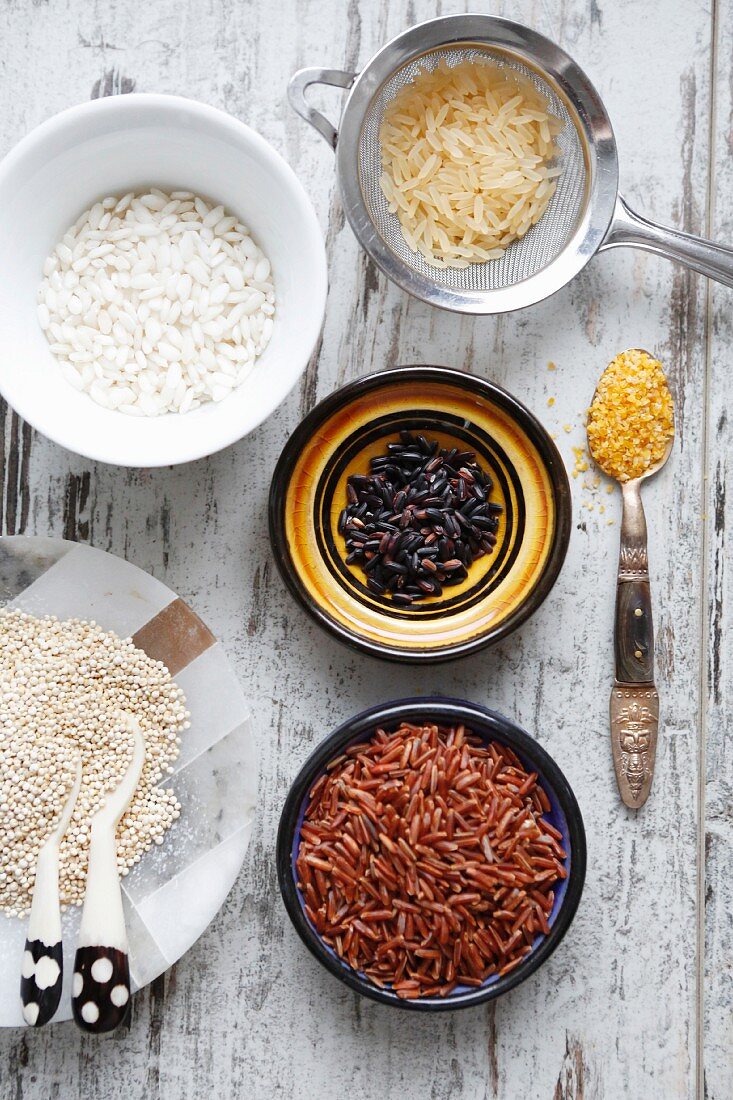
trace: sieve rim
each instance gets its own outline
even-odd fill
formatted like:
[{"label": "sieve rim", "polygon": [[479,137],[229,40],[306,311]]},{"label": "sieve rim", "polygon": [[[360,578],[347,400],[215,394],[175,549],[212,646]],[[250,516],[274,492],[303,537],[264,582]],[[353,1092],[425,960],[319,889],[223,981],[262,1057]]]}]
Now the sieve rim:
[{"label": "sieve rim", "polygon": [[[449,311],[482,315],[510,312],[536,303],[555,293],[579,273],[600,247],[612,222],[618,189],[618,158],[613,130],[602,100],[583,70],[559,46],[529,27],[499,17],[473,14],[440,17],[411,27],[383,46],[367,63],[355,79],[343,107],[336,149],[337,176],[346,216],[361,246],[390,280],[415,297]],[[584,200],[575,227],[557,256],[536,273],[512,285],[496,289],[462,289],[445,286],[409,266],[396,254],[375,226],[368,209],[359,172],[359,152],[362,130],[373,101],[390,78],[406,65],[435,50],[460,46],[487,48],[510,56],[542,78],[560,98],[575,125],[587,172]]]}]

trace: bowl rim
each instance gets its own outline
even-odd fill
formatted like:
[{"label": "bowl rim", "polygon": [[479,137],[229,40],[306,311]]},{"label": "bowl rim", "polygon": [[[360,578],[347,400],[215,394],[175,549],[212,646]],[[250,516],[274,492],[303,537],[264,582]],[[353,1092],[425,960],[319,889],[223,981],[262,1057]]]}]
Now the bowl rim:
[{"label": "bowl rim", "polygon": [[[289,790],[281,812],[276,842],[276,864],[279,888],[288,915],[298,935],[314,957],[332,974],[354,991],[380,1003],[412,1011],[437,1012],[473,1007],[495,999],[519,985],[533,974],[558,947],[574,919],[584,888],[587,860],[586,834],[581,811],[573,790],[559,766],[550,755],[527,731],[507,717],[480,704],[443,696],[418,696],[372,706],[346,721],[315,747],[299,770]],[[311,785],[329,762],[345,746],[380,725],[417,717],[447,722],[460,721],[509,745],[522,759],[535,765],[555,795],[565,815],[570,843],[571,864],[565,896],[549,933],[518,967],[489,985],[463,993],[458,997],[403,1000],[390,992],[370,983],[327,951],[302,910],[292,871],[291,854],[299,811]]]},{"label": "bowl rim", "polygon": [[[555,584],[566,557],[572,526],[572,503],[569,479],[560,453],[545,427],[529,409],[505,389],[492,381],[456,368],[430,364],[409,364],[390,367],[357,379],[336,390],[319,402],[298,425],[286,442],[273,472],[268,503],[268,522],[270,539],[278,569],[291,594],[312,618],[350,648],[379,658],[409,664],[429,664],[453,660],[497,643],[524,623],[542,604]],[[284,518],[287,490],[295,463],[315,431],[326,418],[356,397],[402,381],[436,381],[464,388],[477,393],[502,408],[520,425],[537,448],[551,482],[555,499],[556,521],[550,552],[540,577],[517,608],[495,627],[471,639],[424,651],[387,646],[364,637],[333,619],[310,595],[295,570],[286,535]]]},{"label": "bowl rim", "polygon": [[[7,177],[46,145],[90,116],[106,115],[112,121],[131,112],[164,117],[182,110],[212,129],[229,134],[244,151],[248,146],[265,164],[268,171],[281,179],[302,219],[313,269],[310,280],[317,306],[302,322],[299,339],[303,350],[302,365],[287,391],[279,395],[277,402],[243,430],[237,424],[225,432],[210,432],[216,439],[212,441],[208,432],[191,430],[189,446],[176,441],[176,457],[121,457],[119,453],[108,452],[105,446],[86,446],[80,440],[76,425],[59,423],[44,414],[38,417],[36,404],[17,400],[12,388],[12,372],[0,371],[0,393],[16,412],[36,430],[66,450],[92,460],[129,468],[157,468],[182,464],[215,454],[250,434],[274,413],[296,386],[306,369],[323,329],[328,289],[327,259],[323,234],[312,202],[299,178],[283,156],[256,130],[224,110],[185,96],[153,92],[133,92],[102,97],[65,108],[35,126],[18,141],[0,161],[0,188],[6,183]],[[132,450],[140,449],[134,438],[135,419],[131,417]]]}]

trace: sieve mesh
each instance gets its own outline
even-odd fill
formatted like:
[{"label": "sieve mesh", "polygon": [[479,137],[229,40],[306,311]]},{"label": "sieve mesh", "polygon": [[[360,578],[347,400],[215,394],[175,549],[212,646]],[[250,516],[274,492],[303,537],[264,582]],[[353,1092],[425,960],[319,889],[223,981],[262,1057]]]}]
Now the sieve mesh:
[{"label": "sieve mesh", "polygon": [[[536,274],[549,264],[563,251],[583,211],[586,193],[587,172],[582,143],[576,126],[564,102],[552,85],[512,54],[473,44],[440,47],[415,57],[386,80],[373,98],[366,113],[359,138],[358,168],[361,191],[371,221],[385,243],[403,264],[439,286],[458,291],[491,291],[514,285]],[[547,99],[550,111],[564,124],[556,142],[560,150],[559,164],[563,169],[555,192],[542,218],[522,239],[511,244],[499,260],[471,264],[466,268],[435,268],[428,264],[420,253],[413,252],[403,238],[397,216],[391,213],[379,183],[382,168],[379,132],[384,111],[399,90],[425,69],[433,70],[441,60],[452,66],[467,60],[490,61],[523,73]]]}]

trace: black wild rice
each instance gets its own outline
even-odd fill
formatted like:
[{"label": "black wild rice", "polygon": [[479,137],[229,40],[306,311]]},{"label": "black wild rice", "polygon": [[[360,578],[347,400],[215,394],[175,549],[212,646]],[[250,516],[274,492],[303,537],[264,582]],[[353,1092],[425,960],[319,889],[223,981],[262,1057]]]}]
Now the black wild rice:
[{"label": "black wild rice", "polygon": [[352,475],[348,480],[346,506],[340,514],[338,528],[347,543],[346,564],[359,564],[365,573],[367,587],[376,594],[390,598],[397,605],[408,606],[428,596],[441,596],[445,587],[464,581],[474,560],[495,550],[501,505],[489,499],[494,484],[488,473],[476,462],[475,452],[441,448],[439,442],[402,430],[399,442],[388,443],[386,453],[372,458],[369,475]]}]

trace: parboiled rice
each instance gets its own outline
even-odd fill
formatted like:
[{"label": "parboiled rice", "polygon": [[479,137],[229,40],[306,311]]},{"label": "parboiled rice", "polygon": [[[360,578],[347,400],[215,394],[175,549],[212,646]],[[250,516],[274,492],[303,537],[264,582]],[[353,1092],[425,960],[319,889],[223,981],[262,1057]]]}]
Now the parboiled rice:
[{"label": "parboiled rice", "polygon": [[509,244],[521,238],[542,217],[554,192],[561,169],[554,164],[559,152],[555,139],[562,129],[562,122],[549,112],[547,101],[527,77],[491,62],[465,61],[451,68],[443,61],[432,71],[422,70],[414,80],[402,88],[387,107],[380,130],[383,171],[379,181],[392,213],[397,215],[406,244],[434,267],[466,268],[471,263],[499,259]]}]

